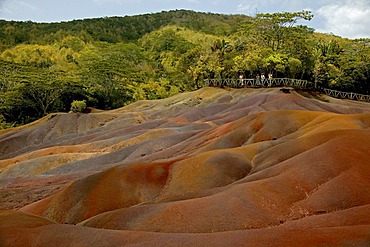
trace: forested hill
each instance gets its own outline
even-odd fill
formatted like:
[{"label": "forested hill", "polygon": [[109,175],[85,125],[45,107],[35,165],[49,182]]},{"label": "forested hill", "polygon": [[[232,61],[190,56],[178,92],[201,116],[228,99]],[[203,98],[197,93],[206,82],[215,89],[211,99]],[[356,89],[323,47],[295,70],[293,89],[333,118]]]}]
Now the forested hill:
[{"label": "forested hill", "polygon": [[185,10],[172,11],[150,14],[120,17],[111,17],[87,19],[56,23],[45,23],[6,21],[0,19],[0,41],[3,49],[8,46],[12,46],[21,43],[27,43],[34,44],[55,42],[62,37],[68,34],[85,38],[85,40],[104,41],[111,43],[134,41],[139,39],[146,34],[159,29],[164,26],[175,25],[188,28],[208,34],[221,35],[229,35],[236,32],[240,24],[251,19],[250,17],[243,15],[227,15],[208,13],[203,13]]},{"label": "forested hill", "polygon": [[[274,77],[285,77],[305,79],[324,87],[366,94],[370,93],[370,39],[349,40],[332,35],[316,33],[309,26],[309,22],[313,17],[310,11],[258,14],[253,17],[242,15],[228,15],[205,13],[183,10],[172,11],[134,16],[97,18],[57,23],[16,22],[0,20],[0,129],[15,125],[31,122],[52,112],[69,112],[72,102],[101,109],[114,109],[138,100],[163,98],[182,92],[197,89],[205,78],[237,78],[241,75],[245,78],[254,78],[258,75],[272,73]],[[304,27],[296,23],[305,23]]]}]

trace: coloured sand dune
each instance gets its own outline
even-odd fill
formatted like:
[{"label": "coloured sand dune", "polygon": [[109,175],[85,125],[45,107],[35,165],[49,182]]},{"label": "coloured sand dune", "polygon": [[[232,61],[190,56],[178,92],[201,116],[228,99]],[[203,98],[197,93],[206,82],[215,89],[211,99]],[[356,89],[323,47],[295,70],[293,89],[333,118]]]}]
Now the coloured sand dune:
[{"label": "coloured sand dune", "polygon": [[278,89],[228,89],[204,88],[194,92],[181,94],[159,101],[141,101],[116,110],[84,114],[54,114],[27,126],[0,132],[0,209],[0,246],[366,246],[370,245],[370,103],[339,100],[322,95],[322,100],[304,97],[294,91],[287,95]]}]

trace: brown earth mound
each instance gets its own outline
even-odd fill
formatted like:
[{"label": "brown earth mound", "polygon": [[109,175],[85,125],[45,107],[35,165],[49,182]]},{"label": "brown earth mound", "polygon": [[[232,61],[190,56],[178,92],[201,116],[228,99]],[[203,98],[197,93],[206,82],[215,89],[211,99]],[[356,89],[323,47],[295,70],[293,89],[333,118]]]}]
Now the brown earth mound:
[{"label": "brown earth mound", "polygon": [[304,97],[296,93],[285,94],[277,89],[247,89],[231,90],[205,88],[195,92],[177,95],[171,98],[157,101],[141,101],[116,110],[86,114],[57,114],[21,128],[0,132],[0,207],[7,210],[0,211],[0,246],[370,246],[370,109],[368,103],[338,100],[323,96],[325,101]]}]

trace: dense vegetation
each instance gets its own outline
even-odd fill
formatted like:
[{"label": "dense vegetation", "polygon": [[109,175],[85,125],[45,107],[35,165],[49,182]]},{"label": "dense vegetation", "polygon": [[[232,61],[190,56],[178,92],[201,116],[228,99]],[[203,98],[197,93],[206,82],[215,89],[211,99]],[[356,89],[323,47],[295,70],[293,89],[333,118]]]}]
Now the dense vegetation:
[{"label": "dense vegetation", "polygon": [[258,14],[254,17],[239,15],[225,15],[180,10],[128,17],[116,17],[80,20],[58,23],[12,22],[0,20],[0,129],[30,122],[51,112],[70,110],[72,101],[84,101],[88,106],[103,109],[113,109],[140,99],[160,99],[183,91],[192,90],[200,86],[204,78],[235,77],[242,75],[246,78],[262,73],[273,73],[275,77],[289,77],[307,79],[325,87],[368,94],[370,90],[370,39],[350,40],[331,35],[315,33],[313,29],[296,24],[300,21],[309,21],[313,16],[307,11],[292,13]]}]

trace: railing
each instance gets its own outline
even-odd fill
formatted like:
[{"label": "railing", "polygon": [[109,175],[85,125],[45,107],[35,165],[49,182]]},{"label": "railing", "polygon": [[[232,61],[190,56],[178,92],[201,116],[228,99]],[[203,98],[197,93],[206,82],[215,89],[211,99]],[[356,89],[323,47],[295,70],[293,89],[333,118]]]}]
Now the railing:
[{"label": "railing", "polygon": [[289,86],[297,88],[302,87],[300,88],[305,88],[314,87],[314,84],[308,81],[304,80],[285,78],[274,78],[272,79],[265,79],[261,80],[255,79],[206,79],[204,82],[204,86],[227,87],[239,88],[246,87],[270,87]]},{"label": "railing", "polygon": [[329,96],[342,99],[348,99],[362,101],[366,101],[370,102],[370,95],[359,94],[355,93],[344,92],[330,89],[323,88],[323,93]]},{"label": "railing", "polygon": [[342,99],[347,99],[370,102],[370,95],[358,94],[357,93],[345,92],[324,88],[317,87],[314,83],[305,80],[286,78],[270,78],[262,80],[258,79],[208,79],[204,80],[204,86],[219,87],[246,88],[275,87],[292,87],[295,89],[310,89],[315,91],[319,91],[329,96]]}]

